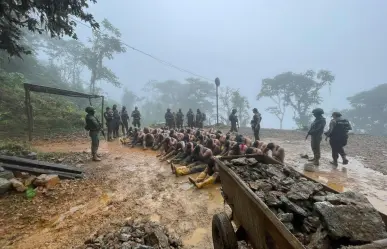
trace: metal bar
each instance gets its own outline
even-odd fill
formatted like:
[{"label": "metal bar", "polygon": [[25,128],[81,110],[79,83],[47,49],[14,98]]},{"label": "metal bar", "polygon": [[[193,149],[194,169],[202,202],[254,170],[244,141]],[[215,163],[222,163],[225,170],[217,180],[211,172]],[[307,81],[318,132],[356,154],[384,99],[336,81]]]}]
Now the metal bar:
[{"label": "metal bar", "polygon": [[104,128],[104,114],[103,116],[104,110],[104,96],[100,96],[102,97],[102,102],[101,117],[101,124],[103,130]]},{"label": "metal bar", "polygon": [[219,122],[218,117],[219,119],[218,108],[218,86],[216,86],[216,103],[217,113],[217,117],[216,122],[217,120],[216,126],[217,126]]}]

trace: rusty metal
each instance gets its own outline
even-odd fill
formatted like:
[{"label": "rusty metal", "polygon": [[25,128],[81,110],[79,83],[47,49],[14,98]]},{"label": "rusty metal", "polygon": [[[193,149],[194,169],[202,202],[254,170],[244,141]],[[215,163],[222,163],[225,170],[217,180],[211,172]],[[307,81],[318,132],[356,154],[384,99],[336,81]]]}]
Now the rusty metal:
[{"label": "rusty metal", "polygon": [[[267,206],[249,187],[240,177],[222,162],[226,157],[221,158],[216,158],[215,160],[218,165],[222,188],[223,196],[227,197],[225,200],[232,210],[232,218],[235,224],[243,228],[246,234],[247,240],[255,249],[306,249],[297,239],[285,226]],[[260,156],[255,158],[262,163],[270,162],[274,164],[272,160],[267,156]],[[324,188],[329,191],[337,194],[338,192],[324,185]],[[385,214],[380,213],[385,223],[387,224],[387,218]],[[314,179],[304,176],[310,180],[316,182]]]}]

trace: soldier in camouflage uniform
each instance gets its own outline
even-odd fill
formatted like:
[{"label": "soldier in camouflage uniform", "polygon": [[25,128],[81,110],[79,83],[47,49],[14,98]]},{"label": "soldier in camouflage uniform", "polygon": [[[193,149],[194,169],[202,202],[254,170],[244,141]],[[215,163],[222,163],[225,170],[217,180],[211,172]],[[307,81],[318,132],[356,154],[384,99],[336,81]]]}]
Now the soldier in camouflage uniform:
[{"label": "soldier in camouflage uniform", "polygon": [[104,117],[106,121],[107,129],[108,132],[107,137],[108,141],[111,141],[112,139],[112,135],[114,126],[113,113],[110,107],[106,107],[106,110],[104,114]]},{"label": "soldier in camouflage uniform", "polygon": [[349,162],[347,158],[344,150],[344,146],[346,146],[348,139],[348,131],[352,129],[351,125],[347,119],[343,119],[341,113],[337,112],[332,112],[332,119],[329,126],[329,130],[325,133],[326,137],[326,141],[329,137],[329,141],[332,151],[332,155],[333,161],[329,162],[334,166],[338,166],[338,160],[339,154],[342,158],[343,163],[345,166]]},{"label": "soldier in camouflage uniform", "polygon": [[176,124],[178,129],[184,128],[183,127],[184,119],[184,115],[181,110],[180,108],[176,115]]},{"label": "soldier in camouflage uniform", "polygon": [[118,138],[119,136],[119,127],[121,122],[121,118],[119,112],[117,108],[117,105],[113,105],[113,138]]},{"label": "soldier in camouflage uniform", "polygon": [[141,115],[139,111],[138,112],[138,107],[135,107],[135,110],[132,112],[131,117],[133,118],[133,122],[132,123],[135,128],[136,128],[136,125],[139,129],[141,125],[140,123]]},{"label": "soldier in camouflage uniform", "polygon": [[314,156],[313,158],[308,161],[312,161],[315,166],[319,166],[319,162],[321,155],[320,149],[320,145],[322,140],[322,135],[324,131],[324,128],[326,124],[326,119],[322,116],[324,113],[323,109],[319,108],[315,108],[312,112],[315,118],[315,119],[311,125],[310,129],[307,134],[306,139],[310,136],[311,136],[311,146]]},{"label": "soldier in camouflage uniform", "polygon": [[91,138],[91,146],[92,160],[95,161],[101,161],[97,154],[99,145],[99,133],[101,130],[101,125],[98,119],[94,116],[95,112],[94,108],[90,106],[85,109],[87,113],[85,120],[86,124],[85,129],[89,131],[89,135]]},{"label": "soldier in camouflage uniform", "polygon": [[235,109],[233,109],[231,114],[229,116],[229,120],[231,123],[231,128],[230,132],[238,132],[237,126],[238,120],[237,114],[236,116],[237,110]]},{"label": "soldier in camouflage uniform", "polygon": [[251,127],[253,131],[254,135],[255,141],[260,140],[260,135],[259,137],[260,129],[260,124],[262,119],[261,115],[256,108],[253,109],[253,115],[254,113],[253,119],[251,121]]}]

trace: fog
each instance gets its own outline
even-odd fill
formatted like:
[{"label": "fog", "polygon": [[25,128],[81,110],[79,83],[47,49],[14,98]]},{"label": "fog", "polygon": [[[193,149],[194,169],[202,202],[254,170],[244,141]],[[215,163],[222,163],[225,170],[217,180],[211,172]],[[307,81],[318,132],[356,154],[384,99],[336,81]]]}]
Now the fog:
[{"label": "fog", "polygon": [[[230,1],[212,0],[182,1],[174,0],[152,1],[148,0],[136,1],[114,0],[116,1],[99,1],[89,9],[98,21],[106,18],[121,31],[123,42],[193,72],[210,79],[220,78],[222,87],[228,86],[240,89],[241,94],[248,96],[251,107],[257,107],[263,115],[262,127],[278,128],[278,119],[263,110],[272,104],[270,99],[255,100],[259,92],[262,79],[274,76],[287,71],[302,73],[309,69],[318,70],[323,69],[330,70],[336,78],[330,90],[327,88],[322,91],[323,103],[321,107],[330,113],[332,109],[342,109],[348,106],[347,97],[385,82],[387,57],[385,46],[387,42],[387,35],[384,31],[387,24],[386,10],[387,2],[381,0],[371,1],[246,1]],[[124,86],[142,96],[141,90],[145,82],[152,80],[162,81],[172,79],[181,81],[192,76],[162,64],[138,52],[128,49],[127,53],[115,55],[114,60],[105,62],[119,77]],[[121,100],[123,88],[115,88],[110,85],[101,84],[110,98]],[[83,42],[91,35],[91,30],[79,24],[78,35]],[[294,128],[295,124],[292,118],[292,110],[288,109],[283,128]]]}]

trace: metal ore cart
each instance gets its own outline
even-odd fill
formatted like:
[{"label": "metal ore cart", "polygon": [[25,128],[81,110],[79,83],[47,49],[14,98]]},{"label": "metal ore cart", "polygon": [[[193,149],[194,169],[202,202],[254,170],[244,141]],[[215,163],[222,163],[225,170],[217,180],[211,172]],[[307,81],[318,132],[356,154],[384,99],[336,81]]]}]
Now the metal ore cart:
[{"label": "metal ore cart", "polygon": [[[307,249],[298,240],[285,226],[268,207],[249,187],[240,177],[221,161],[242,157],[253,157],[259,162],[267,164],[282,164],[269,156],[259,155],[247,155],[245,156],[228,156],[215,159],[219,169],[222,189],[222,195],[225,201],[230,207],[232,211],[231,217],[224,212],[215,214],[212,221],[212,230],[213,244],[215,249],[238,249],[237,241],[246,240],[255,249]],[[387,248],[387,239],[368,244],[364,249],[376,249]],[[387,215],[380,213],[385,224],[387,224]],[[326,191],[337,193],[338,192],[324,185]],[[231,221],[235,224],[237,230],[235,231]],[[307,176],[303,176],[312,181],[317,182]]]}]

